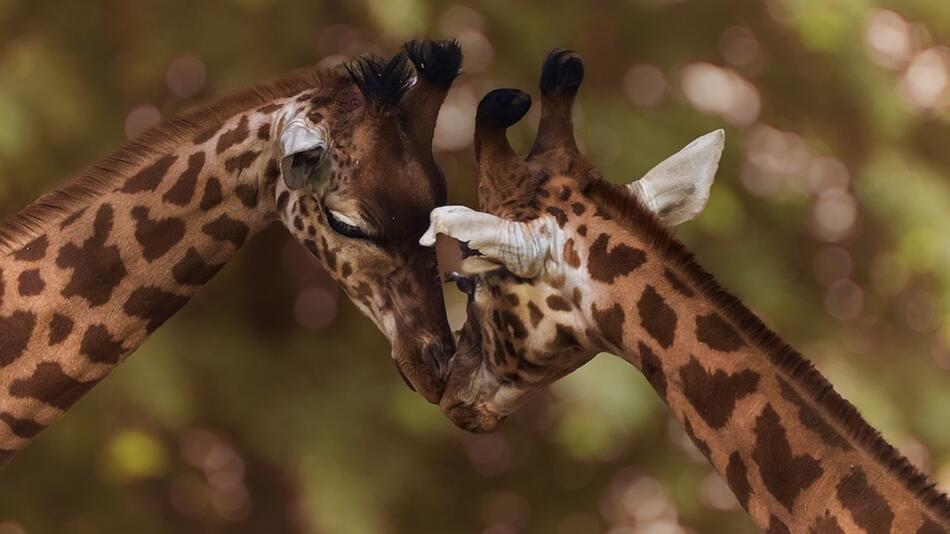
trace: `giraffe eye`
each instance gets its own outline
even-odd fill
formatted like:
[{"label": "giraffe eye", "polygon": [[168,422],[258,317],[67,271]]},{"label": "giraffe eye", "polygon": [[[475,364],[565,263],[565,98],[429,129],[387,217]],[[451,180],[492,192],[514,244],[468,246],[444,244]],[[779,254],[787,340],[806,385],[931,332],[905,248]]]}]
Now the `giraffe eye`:
[{"label": "giraffe eye", "polygon": [[332,211],[325,208],[324,211],[330,228],[342,236],[354,239],[372,240],[372,236],[354,223],[343,220],[346,217],[341,214],[336,214]]}]

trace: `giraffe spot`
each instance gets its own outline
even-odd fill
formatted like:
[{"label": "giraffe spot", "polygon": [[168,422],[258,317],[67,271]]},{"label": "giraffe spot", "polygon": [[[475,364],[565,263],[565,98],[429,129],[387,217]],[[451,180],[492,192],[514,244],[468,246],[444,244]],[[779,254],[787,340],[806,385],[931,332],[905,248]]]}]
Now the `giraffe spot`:
[{"label": "giraffe spot", "polygon": [[711,457],[711,449],[705,441],[697,437],[693,428],[689,420],[683,416],[684,423],[683,428],[686,433],[691,439],[696,446],[704,455],[707,459]]},{"label": "giraffe spot", "polygon": [[351,275],[353,271],[352,267],[349,262],[344,262],[341,268],[340,275],[341,273],[342,278],[347,278]]},{"label": "giraffe spot", "polygon": [[25,297],[39,295],[45,288],[46,284],[42,278],[38,269],[30,269],[32,270],[23,271],[18,278],[18,291],[20,295]]},{"label": "giraffe spot", "polygon": [[640,363],[641,371],[648,381],[662,398],[666,400],[667,386],[667,380],[663,368],[662,363],[658,356],[644,343],[638,341],[638,350],[640,357]]},{"label": "giraffe spot", "polygon": [[278,212],[283,213],[289,201],[289,196],[290,196],[288,191],[282,191],[278,197],[276,205]]},{"label": "giraffe spot", "polygon": [[780,520],[773,515],[770,515],[770,519],[768,527],[765,534],[791,534],[791,533],[787,526]]},{"label": "giraffe spot", "polygon": [[744,509],[748,510],[748,504],[752,489],[748,480],[747,469],[738,452],[733,452],[730,456],[726,471],[726,477],[728,484]]},{"label": "giraffe spot", "polygon": [[24,353],[27,347],[34,330],[36,322],[36,315],[26,311],[16,311],[7,317],[0,317],[0,369],[12,363]]},{"label": "giraffe spot", "polygon": [[572,193],[570,188],[567,186],[562,186],[558,197],[560,201],[565,202],[569,199]]},{"label": "giraffe spot", "polygon": [[183,239],[186,231],[186,226],[183,220],[179,218],[170,218],[153,220],[149,218],[149,209],[144,206],[137,206],[131,209],[131,215],[135,222],[135,238],[142,248],[143,256],[146,261],[151,262],[164,256],[173,247]]},{"label": "giraffe spot", "polygon": [[610,284],[616,278],[629,274],[642,265],[646,260],[646,254],[641,250],[633,248],[625,244],[621,243],[608,252],[609,235],[603,232],[590,248],[587,268],[592,279]]},{"label": "giraffe spot", "polygon": [[111,205],[105,203],[97,211],[93,226],[93,235],[80,246],[70,243],[60,248],[56,262],[59,268],[73,270],[69,281],[60,293],[67,298],[78,296],[85,299],[91,307],[103,305],[110,299],[113,291],[128,273],[116,245],[105,245],[113,227],[113,211]]},{"label": "giraffe spot", "polygon": [[925,519],[924,523],[918,529],[915,534],[946,534],[946,530],[941,527],[929,519]]},{"label": "giraffe spot", "polygon": [[578,287],[575,287],[572,292],[572,301],[575,307],[581,308],[583,299],[582,293]]},{"label": "giraffe spot", "polygon": [[263,174],[264,182],[266,186],[272,185],[276,182],[280,175],[280,169],[278,164],[275,158],[271,158],[267,163]]},{"label": "giraffe spot", "polygon": [[187,286],[202,286],[212,279],[220,270],[225,264],[210,264],[205,261],[194,247],[190,247],[180,261],[172,267],[172,273],[173,277],[177,283]]},{"label": "giraffe spot", "polygon": [[714,350],[725,352],[731,352],[737,350],[746,344],[744,342],[735,329],[717,314],[715,312],[705,315],[696,316],[696,331],[697,339],[701,342]]},{"label": "giraffe spot", "polygon": [[588,228],[587,225],[583,225],[578,226],[576,231],[578,235],[582,237],[586,237],[588,232]]},{"label": "giraffe spot", "polygon": [[219,137],[216,147],[216,152],[220,154],[229,148],[242,142],[247,139],[250,134],[248,116],[243,115],[234,129],[226,131]]},{"label": "giraffe spot", "polygon": [[210,177],[207,182],[206,182],[201,201],[200,199],[199,207],[201,210],[206,212],[220,205],[223,199],[222,189],[220,181],[214,177]]},{"label": "giraffe spot", "polygon": [[555,207],[549,207],[545,210],[555,218],[559,227],[563,228],[566,224],[568,220],[567,214],[559,208]]},{"label": "giraffe spot", "polygon": [[824,473],[817,459],[808,454],[794,455],[785,430],[781,423],[780,418],[771,405],[767,404],[761,414],[756,418],[754,430],[756,440],[752,456],[758,467],[759,473],[765,487],[787,510],[791,511],[797,496],[815,482]]},{"label": "giraffe spot", "polygon": [[41,362],[36,367],[29,378],[15,380],[8,390],[13,397],[34,399],[59,409],[66,410],[98,382],[97,380],[87,381],[79,381],[65,374],[60,364],[53,362]]},{"label": "giraffe spot", "polygon": [[249,232],[249,227],[242,222],[231,218],[223,213],[220,217],[202,227],[202,231],[216,241],[229,241],[236,247],[242,246],[246,240]]},{"label": "giraffe spot", "polygon": [[268,141],[271,136],[271,123],[265,123],[260,126],[257,131],[257,138],[264,141]]},{"label": "giraffe spot", "polygon": [[256,161],[260,154],[260,151],[247,151],[228,159],[224,163],[225,170],[229,173],[233,174],[242,172],[249,167]]},{"label": "giraffe spot", "polygon": [[177,159],[177,155],[166,155],[141,170],[127,180],[120,191],[127,193],[138,193],[148,191],[154,191]]},{"label": "giraffe spot", "polygon": [[246,208],[253,208],[257,206],[259,199],[258,189],[256,185],[242,184],[235,187],[235,193]]},{"label": "giraffe spot", "polygon": [[836,519],[830,515],[830,512],[826,510],[825,515],[818,518],[810,530],[810,534],[845,534],[845,533],[838,523]]},{"label": "giraffe spot", "polygon": [[148,286],[135,289],[123,306],[125,313],[131,316],[146,320],[146,333],[152,333],[163,324],[188,302],[188,297],[165,291],[153,286]]},{"label": "giraffe spot", "polygon": [[569,238],[565,243],[563,250],[564,261],[571,267],[575,269],[581,267],[581,259],[575,247],[575,243],[573,238]]},{"label": "giraffe spot", "polygon": [[74,223],[85,213],[87,208],[83,208],[74,212],[62,221],[60,225],[60,229],[64,229],[68,227]]},{"label": "giraffe spot", "polygon": [[798,408],[798,413],[799,419],[804,426],[817,434],[826,443],[832,447],[836,447],[845,451],[849,451],[853,449],[849,442],[829,423],[799,395],[789,383],[780,377],[776,377],[780,387],[781,395]]},{"label": "giraffe spot", "polygon": [[[549,345],[552,350],[577,349],[580,345],[577,339],[575,331],[571,328],[565,325],[559,323],[555,325],[555,335]],[[536,365],[536,371],[540,372],[544,369]],[[521,367],[521,363],[519,361],[519,368]]]},{"label": "giraffe spot", "polygon": [[664,268],[664,276],[674,290],[679,293],[687,297],[693,297],[694,293],[692,289],[681,280],[668,268]]},{"label": "giraffe spot", "polygon": [[204,166],[206,157],[204,152],[198,152],[191,155],[188,160],[187,168],[181,175],[178,180],[162,197],[165,202],[180,206],[184,206],[191,202],[197,186],[197,182],[200,172]]},{"label": "giraffe spot", "polygon": [[557,311],[569,311],[572,309],[570,303],[565,299],[557,295],[551,295],[547,297],[546,302],[547,306],[552,310]]},{"label": "giraffe spot", "polygon": [[611,346],[621,350],[624,348],[623,339],[623,327],[625,319],[625,314],[621,304],[616,304],[603,310],[598,310],[596,304],[593,304],[591,310],[594,321],[597,326],[599,333]]},{"label": "giraffe spot", "polygon": [[303,231],[304,227],[304,224],[302,219],[299,215],[294,218],[293,223],[294,228],[299,231]]},{"label": "giraffe spot", "polygon": [[604,219],[602,220],[608,221],[613,220],[609,213],[600,206],[596,206],[594,215],[599,218]]},{"label": "giraffe spot", "polygon": [[544,316],[544,315],[540,308],[533,302],[529,301],[527,305],[529,313],[529,319],[533,328],[537,328]]},{"label": "giraffe spot", "polygon": [[518,339],[527,338],[528,332],[520,318],[515,314],[509,311],[506,311],[501,314],[505,326],[504,330],[511,336]]},{"label": "giraffe spot", "polygon": [[[327,241],[325,237],[321,237],[321,244],[324,251],[325,261],[329,270],[332,271],[336,271],[337,259],[336,253],[332,249]],[[380,285],[385,284],[381,280]]]},{"label": "giraffe spot", "polygon": [[54,313],[50,321],[49,330],[49,346],[54,346],[66,340],[71,333],[74,327],[74,321],[68,317],[58,313]]},{"label": "giraffe spot", "polygon": [[104,324],[94,324],[87,328],[83,335],[80,345],[80,353],[84,355],[92,362],[113,365],[117,364],[122,356],[126,351],[121,342],[114,339]]},{"label": "giraffe spot", "polygon": [[20,419],[7,412],[1,412],[0,418],[10,429],[16,436],[25,439],[30,439],[44,429],[44,425],[37,423],[31,419]]},{"label": "giraffe spot", "polygon": [[851,474],[839,482],[836,491],[837,499],[850,513],[855,523],[870,534],[885,534],[891,532],[891,526],[895,516],[886,499],[879,494],[869,483],[863,470],[856,466]]},{"label": "giraffe spot", "polygon": [[48,237],[45,234],[34,239],[12,254],[16,261],[33,262],[41,260],[45,257],[49,243]]},{"label": "giraffe spot", "polygon": [[582,203],[578,202],[571,203],[571,208],[574,215],[579,216],[583,215],[586,210],[586,207]]},{"label": "giraffe spot", "polygon": [[675,312],[667,305],[663,297],[659,295],[651,285],[647,285],[637,304],[641,327],[664,348],[669,348],[674,341],[677,319]]},{"label": "giraffe spot", "polygon": [[719,429],[726,425],[732,414],[736,404],[739,400],[755,391],[761,376],[752,370],[746,370],[730,375],[720,369],[711,375],[695,357],[691,356],[690,361],[679,370],[684,395],[711,429]]},{"label": "giraffe spot", "polygon": [[199,145],[211,140],[223,125],[224,124],[219,124],[214,126],[203,131],[194,137],[192,140],[195,145]]}]

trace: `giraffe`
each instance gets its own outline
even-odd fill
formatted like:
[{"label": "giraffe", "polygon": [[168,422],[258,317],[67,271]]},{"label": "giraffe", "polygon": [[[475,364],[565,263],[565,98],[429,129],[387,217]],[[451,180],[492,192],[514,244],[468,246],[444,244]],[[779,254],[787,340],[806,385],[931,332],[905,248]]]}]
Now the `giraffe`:
[{"label": "giraffe", "polygon": [[305,246],[392,343],[392,357],[405,381],[431,402],[437,402],[444,388],[440,370],[455,346],[444,313],[444,307],[434,252],[417,244],[432,208],[445,203],[446,185],[430,149],[438,109],[461,67],[461,51],[457,42],[412,41],[390,60],[365,55],[339,69],[307,69],[283,79],[260,85],[161,124],[82,173],[75,181],[36,200],[0,228],[0,466],[121,362],[207,283],[251,236],[278,220]]},{"label": "giraffe", "polygon": [[454,205],[435,209],[422,243],[431,246],[439,233],[456,238],[464,245],[461,271],[451,276],[468,296],[468,319],[459,335],[440,408],[455,424],[474,432],[491,431],[531,393],[578,368],[600,352],[617,354],[640,370],[708,460],[720,472],[755,524],[770,534],[794,532],[942,533],[950,531],[950,502],[872,428],[808,361],[778,338],[757,317],[715,282],[670,231],[670,227],[696,215],[705,204],[725,140],[722,130],[703,136],[632,184],[620,187],[607,182],[576,147],[570,111],[583,77],[583,63],[575,53],[559,49],[546,58],[540,83],[542,112],[536,140],[526,161],[517,156],[508,143],[505,130],[526,114],[531,102],[529,95],[512,89],[493,90],[480,102],[477,113],[475,151],[478,162],[479,204],[485,213]]}]

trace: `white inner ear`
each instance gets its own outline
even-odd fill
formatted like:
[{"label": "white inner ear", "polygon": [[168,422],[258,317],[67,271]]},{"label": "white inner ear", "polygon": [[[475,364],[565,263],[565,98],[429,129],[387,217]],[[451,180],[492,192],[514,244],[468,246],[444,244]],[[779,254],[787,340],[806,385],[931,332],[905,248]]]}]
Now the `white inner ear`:
[{"label": "white inner ear", "polygon": [[314,158],[322,156],[322,151],[326,150],[328,143],[326,132],[323,128],[312,125],[306,118],[298,116],[286,123],[280,135],[281,170],[286,186],[293,190],[298,189],[304,185],[314,169],[311,164]]},{"label": "white inner ear", "polygon": [[627,186],[638,198],[666,224],[673,226],[691,219],[701,212],[707,202],[724,147],[725,135],[723,130],[719,129],[698,138],[651,170],[643,177]]}]

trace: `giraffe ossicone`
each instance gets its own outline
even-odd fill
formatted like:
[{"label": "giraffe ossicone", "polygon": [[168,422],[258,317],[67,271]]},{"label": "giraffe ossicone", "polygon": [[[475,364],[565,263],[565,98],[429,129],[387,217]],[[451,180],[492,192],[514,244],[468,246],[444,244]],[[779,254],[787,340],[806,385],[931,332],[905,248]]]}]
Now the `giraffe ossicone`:
[{"label": "giraffe ossicone", "polygon": [[[603,352],[616,354],[639,369],[699,449],[722,476],[757,526],[768,532],[852,532],[933,534],[950,531],[950,500],[883,439],[808,361],[777,337],[752,312],[721,288],[674,236],[670,227],[695,215],[704,207],[723,147],[723,132],[707,134],[664,162],[631,187],[610,184],[578,149],[573,137],[571,110],[583,71],[579,56],[559,49],[547,57],[541,78],[541,118],[535,143],[526,160],[514,153],[504,131],[526,113],[527,95],[516,90],[494,90],[486,96],[476,116],[475,142],[480,213],[461,207],[435,209],[424,244],[432,243],[437,232],[452,235],[469,246],[456,281],[468,296],[467,319],[459,334],[440,407],[456,425],[474,432],[491,431],[530,396]],[[474,259],[494,267],[469,269]]]}]

